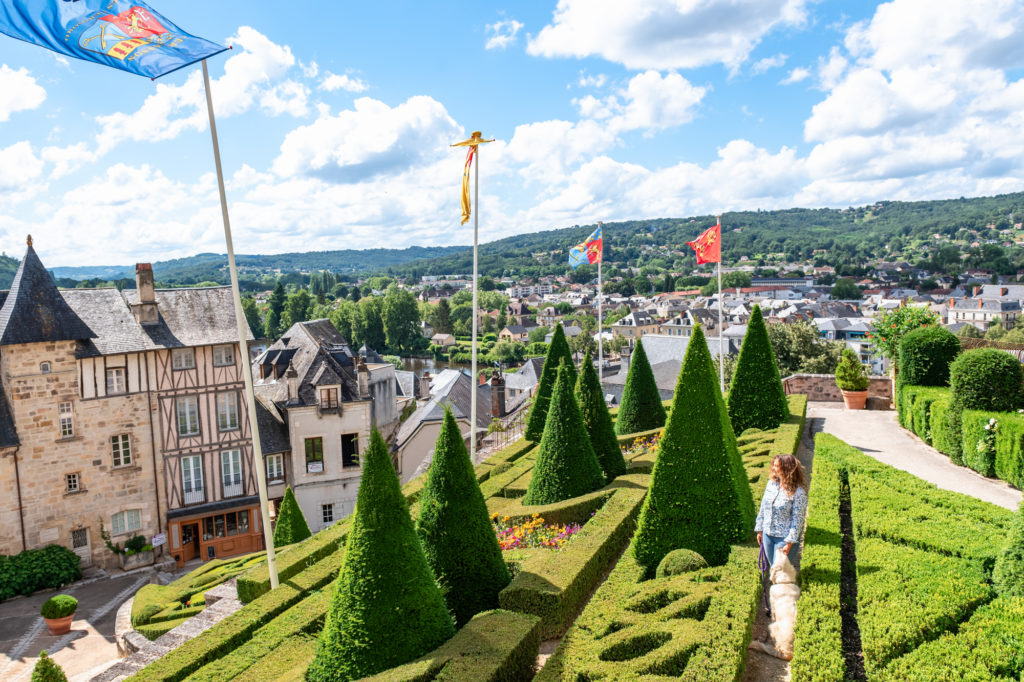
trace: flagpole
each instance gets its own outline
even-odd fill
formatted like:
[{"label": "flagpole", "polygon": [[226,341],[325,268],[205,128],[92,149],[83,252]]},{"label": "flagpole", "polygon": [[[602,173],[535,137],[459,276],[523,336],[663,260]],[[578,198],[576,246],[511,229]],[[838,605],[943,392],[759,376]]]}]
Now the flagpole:
[{"label": "flagpole", "polygon": [[260,503],[263,532],[271,589],[278,587],[278,576],[275,549],[271,530],[265,468],[260,440],[251,366],[245,330],[247,323],[242,307],[239,284],[229,218],[210,83],[206,60],[201,60],[215,164],[216,169],[230,276],[235,309],[236,325],[239,341],[242,369],[253,448],[253,465],[255,469]]},{"label": "flagpole", "polygon": [[602,241],[602,245],[600,257],[598,263],[598,325],[599,329],[598,340],[598,346],[599,347],[598,360],[599,384],[603,383],[603,309],[602,305],[603,291],[602,266],[603,260],[603,222],[597,221],[598,226],[601,231]]},{"label": "flagpole", "polygon": [[[719,329],[718,328],[720,357],[719,358],[720,382],[720,389],[723,394],[725,393],[724,371],[724,345],[723,312],[723,304],[722,275],[721,271],[722,259],[720,253],[718,261],[718,288],[719,292],[718,307]],[[719,238],[721,238],[721,232],[720,228],[721,222],[719,215],[717,221],[719,228]]]},{"label": "flagpole", "polygon": [[478,303],[478,253],[479,203],[479,181],[480,145],[474,147],[475,154],[474,181],[474,211],[473,255],[472,312],[471,362],[472,381],[470,427],[470,453],[472,462],[477,463],[477,397],[479,381],[477,374]]}]

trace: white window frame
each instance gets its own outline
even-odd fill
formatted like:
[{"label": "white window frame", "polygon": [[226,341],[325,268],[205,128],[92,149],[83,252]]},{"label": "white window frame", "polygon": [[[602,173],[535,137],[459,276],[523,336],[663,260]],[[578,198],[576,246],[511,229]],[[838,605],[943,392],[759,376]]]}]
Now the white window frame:
[{"label": "white window frame", "polygon": [[48,360],[40,363],[40,373],[45,375],[51,373],[51,364]]},{"label": "white window frame", "polygon": [[183,370],[194,369],[196,365],[195,358],[195,353],[194,348],[178,348],[172,349],[172,370]]},{"label": "white window frame", "polygon": [[271,483],[278,482],[283,482],[285,478],[284,465],[284,459],[283,454],[272,454],[266,456],[267,470],[267,481]]},{"label": "white window frame", "polygon": [[183,494],[195,493],[204,491],[204,477],[202,463],[202,457],[199,455],[190,455],[181,457],[181,465],[182,487]]},{"label": "white window frame", "polygon": [[61,438],[72,438],[75,434],[73,406],[71,402],[62,402],[58,404],[59,422],[59,430]]},{"label": "white window frame", "polygon": [[238,430],[239,424],[238,393],[234,391],[217,393],[216,398],[217,419],[219,431],[225,431]]},{"label": "white window frame", "polygon": [[239,449],[221,451],[221,471],[222,483],[225,490],[232,486],[240,486],[242,483],[241,453]]},{"label": "white window frame", "polygon": [[126,393],[126,373],[124,367],[106,368],[106,393],[110,395]]},{"label": "white window frame", "polygon": [[325,524],[330,524],[334,522],[334,503],[326,503],[321,505],[322,522]]},{"label": "white window frame", "polygon": [[112,462],[113,467],[117,468],[131,465],[133,461],[133,457],[130,434],[115,434],[110,438]]},{"label": "white window frame", "polygon": [[115,536],[137,531],[141,529],[141,512],[138,508],[119,512],[112,515],[111,520],[111,536]]},{"label": "white window frame", "polygon": [[233,344],[223,344],[213,346],[213,362],[214,366],[232,366],[235,364],[234,353],[234,348]]},{"label": "white window frame", "polygon": [[[176,411],[178,436],[191,437],[201,434],[201,428],[199,414],[198,396],[194,395],[181,396],[176,398]],[[181,429],[184,425],[185,430]]]},{"label": "white window frame", "polygon": [[76,473],[71,473],[65,474],[65,493],[74,493],[81,492],[82,490],[80,473],[74,472]]}]

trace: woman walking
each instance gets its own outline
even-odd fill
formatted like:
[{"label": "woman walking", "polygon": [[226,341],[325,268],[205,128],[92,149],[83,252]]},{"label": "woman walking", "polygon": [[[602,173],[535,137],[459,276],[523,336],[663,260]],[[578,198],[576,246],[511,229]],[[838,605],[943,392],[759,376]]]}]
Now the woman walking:
[{"label": "woman walking", "polygon": [[807,506],[807,491],[806,476],[798,460],[793,455],[778,455],[772,461],[767,487],[761,501],[755,525],[758,543],[762,547],[769,566],[774,563],[777,551],[781,551],[788,555],[794,544],[798,542],[805,518]]}]

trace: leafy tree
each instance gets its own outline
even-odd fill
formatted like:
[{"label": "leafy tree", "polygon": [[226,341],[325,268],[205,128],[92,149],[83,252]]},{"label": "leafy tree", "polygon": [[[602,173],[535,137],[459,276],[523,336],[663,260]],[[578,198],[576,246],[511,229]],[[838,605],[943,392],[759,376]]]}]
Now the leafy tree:
[{"label": "leafy tree", "polygon": [[384,442],[374,427],[366,455],[356,506],[346,544],[345,558],[332,589],[331,601],[315,656],[305,678],[314,682],[330,682],[363,678],[408,662],[432,650],[451,637],[455,631],[453,620],[429,566]]},{"label": "leafy tree", "polygon": [[616,434],[623,435],[658,428],[665,424],[666,414],[656,383],[641,340],[638,340],[632,354],[615,426]]},{"label": "leafy tree", "polygon": [[1018,512],[1013,522],[1005,545],[997,559],[993,573],[993,581],[999,594],[1003,597],[1017,597],[1024,598],[1024,501],[1019,506]]},{"label": "leafy tree", "polygon": [[580,355],[587,353],[596,353],[597,347],[597,343],[593,336],[585,332],[581,332],[569,340],[570,349],[573,354]]},{"label": "leafy tree", "polygon": [[1007,331],[1000,321],[996,318],[986,331],[983,337],[988,340],[1002,340],[1007,335]]},{"label": "leafy tree", "polygon": [[254,298],[251,296],[246,296],[241,299],[243,312],[245,316],[251,332],[255,338],[259,338],[263,336],[264,332],[264,324],[260,317]]},{"label": "leafy tree", "polygon": [[791,324],[767,324],[767,333],[775,355],[777,365],[781,376],[788,376],[795,373],[809,373],[832,374],[838,364],[844,346],[843,342],[831,341],[821,338],[816,327],[807,321]]},{"label": "leafy tree", "polygon": [[498,341],[491,350],[489,356],[495,361],[505,364],[521,361],[524,357],[526,352],[526,346],[520,342],[514,341]]},{"label": "leafy tree", "polygon": [[419,328],[420,319],[418,306],[414,295],[409,291],[399,288],[394,284],[390,284],[383,299],[381,314],[387,348],[393,352],[409,352],[413,350],[416,340],[420,337]]},{"label": "leafy tree", "polygon": [[38,660],[33,669],[30,682],[68,682],[66,675],[62,669],[53,659],[49,657],[46,651],[42,649]]},{"label": "leafy tree", "polygon": [[306,289],[301,289],[287,297],[282,318],[282,332],[288,329],[294,324],[308,320],[313,301],[309,293]]},{"label": "leafy tree", "polygon": [[546,355],[548,351],[548,344],[541,342],[534,343],[530,343],[526,350],[525,355],[529,357],[537,357]]},{"label": "leafy tree", "polygon": [[952,362],[959,353],[961,348],[959,339],[944,327],[931,325],[910,331],[901,338],[898,349],[900,371],[899,378],[900,383],[921,386],[946,386],[949,382],[949,369]]},{"label": "leafy tree", "polygon": [[551,328],[542,326],[531,329],[528,333],[530,344],[539,343],[545,343],[546,335],[551,332]]},{"label": "leafy tree", "polygon": [[311,536],[311,531],[289,485],[286,489],[277,518],[273,536],[274,547],[282,547],[303,540]]},{"label": "leafy tree", "polygon": [[354,302],[358,302],[362,297],[361,292],[359,287],[353,286],[349,294],[349,298]]},{"label": "leafy tree", "polygon": [[498,607],[498,594],[509,582],[511,578],[503,557],[459,427],[449,409],[445,408],[444,419],[420,500],[420,515],[417,526],[428,562],[436,577],[449,609],[455,616],[457,627],[461,627],[479,612]]},{"label": "leafy tree", "polygon": [[552,340],[549,344],[537,390],[534,399],[534,403],[529,416],[524,437],[533,442],[538,442],[543,435],[550,401],[560,362],[565,361],[571,376],[571,383],[575,385],[576,375],[571,354],[562,326],[558,324],[555,328]]},{"label": "leafy tree", "polygon": [[265,320],[265,336],[270,339],[277,339],[280,335],[281,331],[281,318],[284,308],[286,295],[282,283],[278,281],[272,292],[268,302],[268,309]]},{"label": "leafy tree", "polygon": [[862,292],[856,285],[853,279],[847,278],[840,278],[832,287],[830,291],[831,298],[837,300],[858,300],[862,298]]},{"label": "leafy tree", "polygon": [[969,323],[963,325],[957,332],[957,336],[961,338],[983,338],[984,334],[974,325]]},{"label": "leafy tree", "polygon": [[[734,271],[722,274],[722,287],[727,290],[730,289],[751,287],[751,275],[746,272]],[[709,296],[718,292],[718,285],[717,278],[712,278],[709,282],[701,287],[700,293],[705,296]]]},{"label": "leafy tree", "polygon": [[895,309],[878,313],[875,318],[873,331],[869,334],[869,338],[874,342],[876,349],[895,362],[897,358],[899,340],[909,331],[920,327],[938,323],[938,316],[926,308],[917,306],[902,306]]},{"label": "leafy tree", "polygon": [[736,440],[718,385],[702,328],[698,326],[689,341],[665,430],[660,442],[647,496],[641,510],[633,545],[636,559],[651,575],[670,550],[689,549],[699,553],[710,565],[722,565],[728,558],[732,545],[746,539],[752,527],[754,504],[746,474],[737,447]]},{"label": "leafy tree", "polygon": [[360,300],[359,307],[360,311],[358,333],[356,334],[358,346],[365,344],[376,351],[386,348],[386,334],[382,314],[382,297],[368,297]]},{"label": "leafy tree", "polygon": [[550,504],[589,493],[601,488],[605,482],[601,467],[592,446],[573,392],[576,376],[575,368],[563,360],[559,366],[556,380],[532,476],[526,494],[523,499],[523,505]]},{"label": "leafy tree", "polygon": [[962,352],[950,366],[950,384],[952,396],[947,417],[953,452],[949,455],[955,464],[964,464],[961,448],[962,424],[962,411],[968,409],[1001,412],[1015,411],[1022,404],[1022,381],[1024,377],[1020,364],[1015,357],[1004,351],[992,348],[981,348]]},{"label": "leafy tree", "polygon": [[731,383],[728,404],[728,413],[735,432],[742,433],[751,427],[763,430],[775,429],[789,418],[788,403],[760,308],[756,304],[752,312]]},{"label": "leafy tree", "polygon": [[583,361],[575,389],[579,399],[580,410],[585,428],[590,437],[592,447],[607,481],[611,481],[626,471],[626,464],[622,454],[604,398],[603,391],[589,351]]}]

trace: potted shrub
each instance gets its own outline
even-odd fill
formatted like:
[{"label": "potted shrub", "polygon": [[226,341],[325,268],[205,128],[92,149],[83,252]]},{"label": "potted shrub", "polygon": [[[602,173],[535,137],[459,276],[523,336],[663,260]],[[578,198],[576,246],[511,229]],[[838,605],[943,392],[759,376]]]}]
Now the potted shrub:
[{"label": "potted shrub", "polygon": [[60,594],[52,597],[45,602],[41,609],[41,614],[48,628],[52,635],[61,635],[69,632],[78,604],[78,600],[70,595]]},{"label": "potted shrub", "polygon": [[130,570],[139,567],[149,565],[154,562],[154,554],[152,545],[149,544],[143,536],[136,535],[126,541],[123,552],[120,557],[122,570]]},{"label": "potted shrub", "polygon": [[869,381],[864,367],[852,349],[846,348],[843,353],[835,372],[836,383],[842,393],[847,409],[864,409],[867,397]]}]

